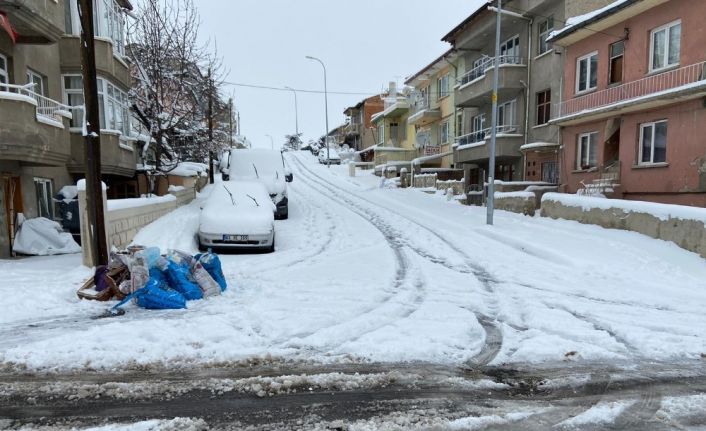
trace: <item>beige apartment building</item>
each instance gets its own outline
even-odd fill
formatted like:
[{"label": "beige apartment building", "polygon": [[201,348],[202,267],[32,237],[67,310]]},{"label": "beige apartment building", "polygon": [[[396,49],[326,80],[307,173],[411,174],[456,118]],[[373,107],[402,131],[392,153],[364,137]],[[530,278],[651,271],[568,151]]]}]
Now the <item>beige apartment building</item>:
[{"label": "beige apartment building", "polygon": [[[82,127],[83,121],[83,101],[80,56],[80,27],[76,2],[68,0],[5,0],[0,2],[0,19],[4,22],[0,29],[0,258],[10,255],[18,214],[22,213],[26,218],[43,217],[54,219],[58,218],[55,197],[62,187],[73,184],[84,176]],[[124,20],[126,11],[133,8],[128,0],[95,0],[96,50],[101,126],[102,176],[112,197],[131,196],[136,162],[135,140],[131,133],[127,92],[130,86],[128,61],[124,51]]]},{"label": "beige apartment building", "polygon": [[457,118],[453,87],[456,80],[458,53],[452,48],[408,79],[405,84],[415,88],[411,109],[411,113],[407,121],[414,129],[414,140],[418,152],[413,164],[415,172],[421,172],[427,170],[450,169],[453,165],[453,149],[454,137],[461,134],[461,116]]}]

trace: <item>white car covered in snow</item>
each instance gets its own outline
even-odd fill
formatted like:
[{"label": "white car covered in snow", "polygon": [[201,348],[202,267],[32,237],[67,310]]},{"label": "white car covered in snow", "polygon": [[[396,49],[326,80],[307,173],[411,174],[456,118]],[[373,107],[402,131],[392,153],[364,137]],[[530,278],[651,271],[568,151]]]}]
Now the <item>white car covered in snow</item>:
[{"label": "white car covered in snow", "polygon": [[324,164],[341,164],[341,159],[337,151],[332,148],[327,149],[325,148],[320,149],[318,153],[318,157],[319,163]]},{"label": "white car covered in snow", "polygon": [[280,151],[261,149],[239,149],[232,150],[220,168],[223,175],[223,180],[256,181],[262,182],[266,187],[270,197],[276,206],[275,218],[280,219],[288,219],[288,206],[287,183],[293,181],[293,174],[285,167],[284,159]]},{"label": "white car covered in snow", "polygon": [[203,206],[201,211],[198,234],[199,248],[203,250],[208,248],[223,249],[268,251],[273,253],[275,245],[274,215],[276,208],[270,197],[264,184],[256,181],[227,181],[215,185],[213,190]]}]

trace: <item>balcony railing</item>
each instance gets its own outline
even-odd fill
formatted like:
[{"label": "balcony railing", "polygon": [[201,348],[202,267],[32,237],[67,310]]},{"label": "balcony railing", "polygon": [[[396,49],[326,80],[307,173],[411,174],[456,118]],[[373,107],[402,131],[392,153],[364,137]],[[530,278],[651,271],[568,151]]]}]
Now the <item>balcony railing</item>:
[{"label": "balcony railing", "polygon": [[609,106],[618,103],[652,95],[657,93],[664,92],[706,80],[706,62],[701,62],[644,78],[568,100],[560,103],[559,118],[573,115],[585,111]]},{"label": "balcony railing", "polygon": [[30,90],[34,87],[34,84],[21,85],[9,84],[0,84],[0,92],[6,92],[18,94],[30,97],[36,101],[36,116],[45,118],[56,121],[58,116],[58,111],[71,112],[72,107],[68,106]]},{"label": "balcony railing", "polygon": [[[480,131],[472,132],[468,134],[457,137],[456,140],[459,146],[477,143],[485,141],[488,138],[490,138],[491,132],[491,127]],[[519,130],[519,126],[515,125],[503,125],[496,128],[498,134],[504,134],[515,133]]]},{"label": "balcony railing", "polygon": [[[471,70],[462,76],[460,84],[463,85],[467,84],[485,75],[487,71],[495,66],[496,57],[487,57],[479,64]],[[523,57],[510,56],[499,56],[499,65],[525,65]]]},{"label": "balcony railing", "polygon": [[414,112],[415,113],[430,109],[430,104],[428,95],[424,97],[421,97],[415,100],[413,104],[413,108]]}]

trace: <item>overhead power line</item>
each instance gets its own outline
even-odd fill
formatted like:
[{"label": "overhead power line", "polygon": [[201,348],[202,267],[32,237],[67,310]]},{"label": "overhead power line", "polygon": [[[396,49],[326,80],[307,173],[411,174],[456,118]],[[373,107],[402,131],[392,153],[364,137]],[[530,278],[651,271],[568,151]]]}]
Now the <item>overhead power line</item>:
[{"label": "overhead power line", "polygon": [[[292,90],[291,88],[289,89],[282,87],[269,86],[263,85],[240,83],[232,82],[228,81],[224,81],[223,83],[229,85],[240,87],[260,89],[276,91],[291,92]],[[379,91],[375,92],[356,92],[334,91],[328,91],[328,94],[349,95],[368,96],[377,95],[381,93]],[[295,91],[305,93],[320,94],[324,94],[324,90],[315,90],[294,88]]]}]

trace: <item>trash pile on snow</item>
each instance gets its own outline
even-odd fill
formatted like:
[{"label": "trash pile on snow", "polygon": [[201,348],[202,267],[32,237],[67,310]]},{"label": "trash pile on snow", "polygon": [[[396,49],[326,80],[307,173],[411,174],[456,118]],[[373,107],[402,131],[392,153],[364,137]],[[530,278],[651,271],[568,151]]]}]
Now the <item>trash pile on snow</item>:
[{"label": "trash pile on snow", "polygon": [[195,256],[176,250],[170,250],[162,256],[160,249],[156,247],[145,248],[140,246],[133,246],[126,252],[112,253],[110,265],[97,267],[95,273],[77,292],[78,298],[102,301],[107,301],[114,298],[122,301],[112,308],[118,310],[132,299],[140,307],[147,309],[186,309],[186,302],[219,295],[227,288],[219,257],[210,251]]}]

